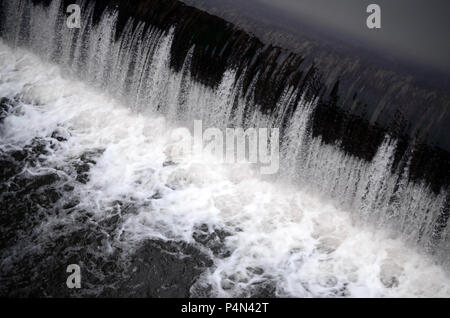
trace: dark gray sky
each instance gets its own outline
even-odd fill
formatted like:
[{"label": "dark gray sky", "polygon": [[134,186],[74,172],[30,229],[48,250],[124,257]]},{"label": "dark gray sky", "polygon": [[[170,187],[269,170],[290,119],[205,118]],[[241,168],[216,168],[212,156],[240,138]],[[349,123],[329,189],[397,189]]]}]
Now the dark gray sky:
[{"label": "dark gray sky", "polygon": [[[255,15],[251,18],[258,19],[259,12],[265,12],[264,16],[273,12],[274,24],[283,24],[279,17],[284,15],[288,18],[287,27],[295,30],[295,20],[304,23],[308,23],[325,31],[360,42],[369,48],[374,48],[431,66],[446,72],[450,74],[450,0],[295,0],[207,0],[212,5],[234,7],[237,11],[245,9],[247,15],[252,14],[248,8],[255,7]],[[366,27],[366,20],[369,14],[365,10],[370,3],[380,4],[381,12],[382,29],[371,30]],[[201,0],[187,0],[191,3],[206,2]]]}]

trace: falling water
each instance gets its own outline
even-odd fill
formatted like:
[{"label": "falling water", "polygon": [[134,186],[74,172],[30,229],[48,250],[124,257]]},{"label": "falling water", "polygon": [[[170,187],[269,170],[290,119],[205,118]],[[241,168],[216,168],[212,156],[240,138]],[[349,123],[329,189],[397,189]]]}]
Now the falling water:
[{"label": "falling water", "polygon": [[[141,125],[157,126],[151,132],[163,130],[157,122],[161,115],[172,125],[192,128],[193,120],[202,120],[204,127],[279,127],[283,129],[281,144],[280,172],[274,180],[240,179],[238,186],[224,185],[220,188],[221,177],[205,168],[204,182],[211,182],[211,188],[201,190],[209,193],[230,224],[238,221],[243,233],[237,232],[228,243],[232,249],[242,249],[255,257],[250,261],[236,251],[229,259],[216,259],[215,270],[206,271],[194,291],[207,282],[215,287],[216,295],[242,295],[242,289],[252,284],[252,279],[262,279],[261,275],[251,275],[248,268],[263,267],[270,278],[281,282],[277,290],[278,295],[329,295],[330,288],[338,289],[335,280],[346,281],[354,295],[390,295],[381,284],[372,289],[358,279],[368,270],[361,260],[344,262],[355,245],[346,238],[353,235],[368,244],[368,250],[375,250],[370,235],[358,231],[385,233],[388,239],[375,238],[375,243],[391,245],[379,261],[383,274],[396,276],[404,283],[411,265],[404,258],[411,252],[400,245],[419,246],[431,253],[446,267],[450,253],[450,225],[445,226],[439,235],[435,236],[445,206],[446,192],[434,194],[425,183],[415,183],[409,180],[407,163],[401,171],[392,172],[396,140],[387,135],[370,163],[341,150],[338,145],[325,144],[320,137],[312,137],[311,124],[317,99],[306,99],[305,92],[287,86],[277,103],[276,112],[268,114],[260,111],[254,101],[252,89],[259,75],[255,74],[254,83],[244,92],[241,74],[231,67],[226,71],[217,87],[212,88],[198,82],[191,75],[191,60],[196,51],[195,45],[187,52],[181,72],[174,72],[169,66],[175,28],[166,31],[129,19],[120,33],[116,35],[118,12],[105,10],[98,23],[94,24],[94,5],[90,2],[80,2],[83,17],[80,30],[66,28],[64,10],[61,1],[53,1],[46,7],[22,0],[2,2],[1,34],[4,42],[12,49],[24,48],[39,56],[42,61],[58,64],[63,75],[61,81],[83,81],[91,89],[112,96],[118,103],[127,105],[131,112],[112,110],[110,106],[98,110],[88,101],[90,116],[105,116],[105,121],[123,119],[122,133],[130,138]],[[193,213],[176,204],[179,211],[165,217],[154,216],[160,222],[161,234],[154,223],[144,235],[142,215],[130,216],[123,227],[133,227],[133,237],[172,236],[189,241],[191,221],[180,212]],[[92,174],[99,179],[93,189],[104,189],[105,197],[120,194],[123,189],[105,183],[101,173],[112,173],[106,162],[108,157],[119,172],[111,174],[109,183],[121,182],[119,173],[139,173],[142,182],[144,172],[138,172],[142,158],[126,157],[114,150],[120,143],[104,153],[104,158]],[[338,254],[334,264],[308,245],[317,240]],[[159,176],[165,178],[190,179],[194,184],[201,183],[193,166],[176,172],[185,176]],[[96,142],[102,141],[101,122],[86,118],[80,109],[79,121],[98,129]],[[215,220],[219,217],[216,212],[202,212],[202,204],[198,203],[199,214],[191,218],[204,220],[202,213]],[[306,286],[305,277],[319,270],[318,284]],[[414,294],[417,287],[415,282],[403,285],[400,294]],[[177,223],[178,234],[167,234],[170,221]],[[137,171],[122,171],[120,159]],[[439,287],[433,291],[449,295],[449,289]],[[238,193],[252,187],[261,193]],[[262,230],[272,234],[270,238],[257,233]],[[103,97],[99,97],[98,106],[106,105]],[[241,215],[235,215],[240,206],[245,207]],[[100,200],[89,191],[88,198]],[[139,142],[136,147],[151,150]],[[329,277],[320,276],[327,272],[336,274]],[[185,190],[182,197],[195,194]],[[160,160],[156,154],[147,160]],[[411,254],[412,264],[419,256]],[[135,118],[137,127],[129,124]],[[310,259],[300,266],[302,258]],[[94,96],[92,91],[86,91],[87,96]],[[324,204],[310,203],[317,199]],[[281,189],[296,188],[296,192]],[[302,226],[295,223],[303,218]],[[229,173],[238,173],[239,167]],[[98,200],[97,207],[105,204]],[[142,118],[149,118],[147,125]],[[79,96],[84,102],[87,97]],[[37,104],[38,99],[29,101]]]}]

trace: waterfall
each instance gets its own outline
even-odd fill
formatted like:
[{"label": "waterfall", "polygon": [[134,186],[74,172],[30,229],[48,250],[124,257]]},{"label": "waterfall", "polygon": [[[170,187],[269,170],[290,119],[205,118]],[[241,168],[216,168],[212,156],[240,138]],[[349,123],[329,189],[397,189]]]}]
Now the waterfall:
[{"label": "waterfall", "polygon": [[93,88],[107,93],[126,105],[136,114],[146,116],[163,116],[175,125],[192,128],[194,120],[202,120],[204,127],[278,127],[282,133],[280,149],[280,173],[275,177],[267,177],[270,182],[295,186],[308,193],[318,196],[349,213],[352,223],[358,226],[385,230],[409,244],[420,247],[433,254],[444,264],[450,263],[450,225],[442,215],[446,210],[448,188],[441,189],[440,193],[435,193],[427,183],[410,179],[409,158],[402,158],[403,165],[394,166],[397,143],[396,138],[387,134],[370,162],[345,151],[337,144],[325,143],[320,135],[315,137],[312,132],[312,123],[320,96],[311,96],[311,87],[307,86],[300,88],[290,84],[283,88],[274,110],[266,111],[257,102],[255,95],[258,81],[266,75],[257,71],[248,85],[244,85],[245,77],[251,74],[250,64],[243,68],[230,64],[222,75],[220,82],[216,86],[207,85],[192,74],[193,57],[197,55],[197,46],[190,46],[180,71],[171,68],[171,49],[177,31],[176,25],[165,30],[130,17],[119,29],[119,12],[112,8],[107,8],[96,22],[95,6],[92,1],[77,1],[81,8],[82,18],[81,29],[70,29],[65,26],[66,17],[64,3],[60,0],[51,1],[49,5],[35,4],[29,0],[5,1],[1,3],[0,31],[3,41],[13,48],[20,47],[31,51],[44,60],[59,65],[64,77],[81,80]]},{"label": "waterfall", "polygon": [[[343,152],[336,146],[324,144],[319,137],[313,138],[309,131],[314,110],[314,100],[306,101],[303,92],[294,91],[293,87],[287,87],[277,104],[277,111],[268,117],[263,115],[252,98],[252,89],[245,93],[232,67],[224,73],[220,84],[215,90],[196,82],[190,75],[190,63],[196,47],[191,48],[186,56],[181,72],[174,72],[169,67],[171,44],[175,30],[165,32],[149,25],[129,19],[119,37],[116,33],[118,12],[111,9],[105,10],[97,24],[93,22],[94,7],[91,2],[80,2],[83,21],[81,29],[70,29],[65,26],[64,8],[61,1],[53,1],[47,8],[27,0],[3,3],[2,35],[9,44],[23,46],[75,73],[78,77],[124,101],[137,112],[148,113],[162,113],[173,121],[188,124],[197,119],[215,127],[282,125],[284,118],[289,118],[282,144],[282,170],[293,182],[331,198],[340,205],[350,209],[356,223],[367,222],[400,231],[405,237],[424,246],[448,244],[441,242],[433,242],[433,234],[445,205],[446,193],[434,194],[426,185],[409,182],[407,174],[391,173],[396,141],[387,135],[371,162],[366,162]],[[290,113],[295,96],[299,97],[294,114]],[[447,237],[449,229],[447,225],[441,237]],[[255,82],[259,75],[255,74]]]}]

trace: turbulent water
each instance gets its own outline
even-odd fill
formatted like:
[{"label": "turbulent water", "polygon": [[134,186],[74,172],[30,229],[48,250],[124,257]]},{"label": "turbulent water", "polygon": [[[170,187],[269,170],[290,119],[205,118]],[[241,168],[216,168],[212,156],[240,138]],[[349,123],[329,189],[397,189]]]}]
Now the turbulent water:
[{"label": "turbulent water", "polygon": [[[445,192],[436,195],[424,185],[408,181],[408,164],[396,173],[391,173],[396,141],[387,135],[371,163],[356,158],[311,136],[310,125],[316,101],[301,98],[283,133],[279,175],[263,178],[250,166],[243,164],[218,164],[213,157],[199,165],[195,151],[174,159],[169,155],[173,149],[182,146],[182,141],[171,137],[183,126],[191,128],[194,120],[199,119],[208,127],[281,127],[286,112],[301,93],[288,86],[278,102],[276,115],[263,114],[253,105],[252,90],[243,93],[241,79],[232,68],[228,69],[216,89],[195,82],[190,76],[190,62],[195,46],[188,52],[181,73],[173,72],[169,66],[173,29],[167,32],[130,21],[115,42],[117,13],[108,10],[94,26],[92,5],[83,7],[84,21],[80,30],[66,28],[63,8],[57,0],[45,8],[27,1],[3,2],[2,35],[0,46],[0,95],[2,99],[1,140],[2,162],[13,162],[10,174],[3,172],[2,199],[11,208],[20,197],[33,202],[31,215],[25,215],[26,230],[15,223],[7,208],[2,210],[2,235],[6,238],[1,251],[1,277],[9,282],[0,288],[3,295],[17,289],[26,290],[54,259],[52,249],[66,262],[83,263],[92,278],[81,295],[104,295],[106,288],[116,289],[136,271],[135,254],[151,263],[151,253],[142,253],[142,245],[149,242],[177,246],[163,249],[180,260],[197,258],[198,273],[189,283],[189,296],[244,296],[257,295],[309,297],[450,296],[450,278],[445,270],[448,263],[450,229],[448,225],[435,234],[445,202]],[[47,296],[45,283],[34,293]],[[120,278],[110,281],[107,276],[113,274]],[[106,262],[112,269],[102,268]]]}]

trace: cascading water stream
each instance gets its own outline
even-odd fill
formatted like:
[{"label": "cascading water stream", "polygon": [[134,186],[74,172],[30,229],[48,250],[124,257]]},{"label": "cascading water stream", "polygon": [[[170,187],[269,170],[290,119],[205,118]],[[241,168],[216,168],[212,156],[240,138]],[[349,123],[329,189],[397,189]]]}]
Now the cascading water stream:
[{"label": "cascading water stream", "polygon": [[[181,72],[170,70],[170,57],[175,28],[165,31],[130,19],[120,33],[116,35],[118,12],[107,9],[95,25],[93,2],[81,2],[83,21],[81,29],[66,29],[63,3],[53,0],[48,7],[21,0],[1,3],[1,62],[0,93],[7,98],[18,98],[22,101],[24,117],[16,116],[6,122],[7,130],[2,136],[2,145],[23,144],[35,133],[44,136],[54,127],[61,125],[71,132],[70,146],[53,152],[54,158],[47,158],[50,166],[55,167],[91,148],[104,151],[90,173],[90,182],[76,188],[83,211],[92,211],[97,219],[103,218],[118,199],[135,205],[136,213],[123,216],[120,243],[106,243],[112,251],[114,244],[130,246],[147,238],[192,242],[197,224],[208,224],[208,229],[223,228],[229,235],[224,243],[231,254],[226,257],[214,255],[214,266],[204,272],[191,291],[196,296],[208,295],[223,296],[248,295],[258,284],[275,283],[276,295],[321,296],[450,295],[449,280],[442,268],[448,267],[450,251],[450,225],[440,226],[439,218],[445,208],[447,193],[434,194],[425,183],[415,183],[409,180],[407,164],[400,172],[391,172],[397,142],[387,135],[371,162],[355,157],[311,135],[311,122],[317,100],[308,100],[304,92],[288,86],[277,103],[277,111],[271,114],[260,111],[253,98],[252,85],[244,92],[241,75],[230,66],[215,89],[195,81],[190,72],[191,60],[196,51],[195,45],[188,51]],[[177,147],[177,142],[170,141],[169,132],[180,126],[192,127],[194,120],[203,120],[203,127],[280,127],[283,131],[280,149],[280,173],[265,180],[254,176],[254,171],[244,165],[220,166],[213,164],[200,167],[191,162],[188,156],[177,162],[178,166],[163,166],[165,147]],[[433,254],[441,268],[415,250],[418,245]],[[52,224],[65,221],[52,216],[42,228],[52,228]],[[46,72],[47,63],[59,64],[59,68]],[[155,203],[148,202],[152,196],[163,197]],[[28,125],[29,132],[19,131]],[[118,104],[129,105],[127,111]]]}]

